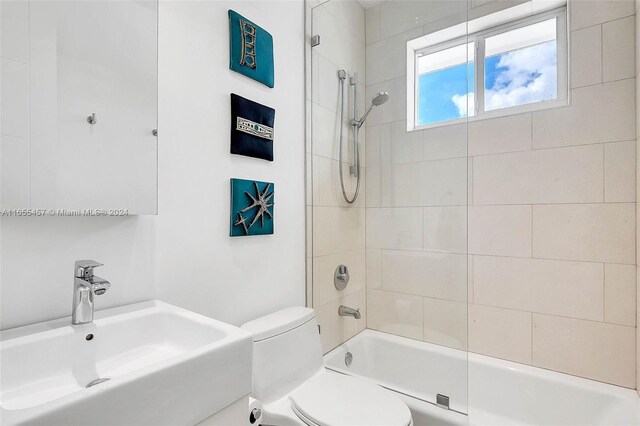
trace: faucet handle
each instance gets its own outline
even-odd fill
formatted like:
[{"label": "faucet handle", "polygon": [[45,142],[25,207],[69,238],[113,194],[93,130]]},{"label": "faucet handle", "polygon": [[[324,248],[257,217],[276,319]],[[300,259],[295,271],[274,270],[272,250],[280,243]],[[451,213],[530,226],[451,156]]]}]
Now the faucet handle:
[{"label": "faucet handle", "polygon": [[88,278],[93,276],[93,269],[104,265],[100,263],[92,260],[77,260],[75,263],[75,277],[80,278]]}]

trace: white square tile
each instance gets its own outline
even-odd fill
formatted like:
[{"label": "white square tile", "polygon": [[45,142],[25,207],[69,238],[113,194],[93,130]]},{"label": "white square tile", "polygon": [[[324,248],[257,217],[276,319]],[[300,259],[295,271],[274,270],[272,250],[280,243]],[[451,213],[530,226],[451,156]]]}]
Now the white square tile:
[{"label": "white square tile", "polygon": [[[337,114],[340,113],[341,102],[338,72],[339,68],[323,56],[316,54],[318,64],[317,69],[317,96],[313,100],[323,107]],[[350,105],[346,101],[349,91],[348,81],[345,81],[345,109]]]},{"label": "white square tile", "polygon": [[469,123],[469,155],[471,156],[509,152],[522,151],[531,149],[531,113],[523,114],[498,118],[482,120]]},{"label": "white square tile", "polygon": [[605,172],[605,202],[636,202],[636,166],[635,159],[636,141],[610,143],[604,144]]},{"label": "white square tile", "polygon": [[469,253],[476,254],[524,257],[530,257],[532,252],[531,205],[520,205],[516,206],[469,206],[469,236],[468,247]]},{"label": "white square tile", "polygon": [[366,288],[381,288],[381,249],[374,249],[366,248]]},{"label": "white square tile", "polygon": [[392,123],[388,123],[378,126],[379,130],[380,146],[380,158],[379,160],[381,165],[387,165],[391,164],[392,152],[391,144],[392,142]]},{"label": "white square tile", "polygon": [[468,330],[469,334],[469,351],[508,360],[527,364],[531,364],[531,345],[532,313],[472,304],[468,306],[469,318]]},{"label": "white square tile", "polygon": [[635,387],[635,357],[636,331],[634,327],[630,327],[547,315],[534,314],[533,349],[533,365],[544,368],[631,388]]},{"label": "white square tile", "polygon": [[[312,104],[312,150],[313,154],[336,160],[339,158],[339,117],[333,112],[317,104]],[[343,130],[345,136],[348,128],[346,125]],[[346,136],[344,141],[347,141]]]},{"label": "white square tile", "polygon": [[329,1],[323,5],[337,20],[337,23],[342,27],[347,29],[352,35],[363,41],[365,40],[365,12],[364,10],[357,1]]},{"label": "white square tile", "polygon": [[445,206],[466,205],[467,193],[467,158],[457,158],[445,160],[437,160],[419,163],[410,163],[382,168],[382,182],[381,186],[383,205],[387,202],[391,205],[400,207],[407,206]]},{"label": "white square tile", "polygon": [[554,108],[533,113],[533,148],[543,148],[617,141],[622,141],[635,139],[635,79],[628,79],[594,86],[584,87],[572,90],[571,105],[561,108]]},{"label": "white square tile", "polygon": [[[364,196],[358,197],[354,203],[349,205],[343,198],[339,174],[340,173],[338,161],[320,156],[313,155],[313,205],[326,206],[359,207],[364,206]],[[357,179],[349,174],[349,163],[343,163],[343,180],[347,194],[350,198],[355,194]],[[363,172],[361,179],[361,186],[366,178]],[[360,195],[365,194],[365,189],[363,186]]]},{"label": "white square tile", "polygon": [[407,62],[406,58],[407,52],[406,42],[422,36],[422,28],[416,28],[414,29],[367,45],[366,52],[366,62],[367,84],[377,83],[407,75]]},{"label": "white square tile", "polygon": [[320,328],[320,335],[323,352],[326,353],[342,343],[341,338],[341,331],[339,325],[339,317],[338,313],[339,301],[335,300],[324,305],[318,306],[314,306],[316,313],[316,319]]},{"label": "white square tile", "polygon": [[373,329],[405,337],[422,340],[423,336],[423,301],[422,297],[378,290],[370,289],[367,292],[367,308],[368,314],[367,323],[367,327]]},{"label": "white square tile", "polygon": [[366,239],[367,248],[380,248],[414,250],[422,250],[422,208],[368,208],[366,212],[366,228],[367,232]]},{"label": "white square tile", "polygon": [[602,83],[602,27],[598,25],[571,32],[571,48],[570,52],[571,58],[571,87],[578,87]]},{"label": "white square tile", "polygon": [[603,149],[601,145],[591,145],[554,149],[539,150],[475,157],[473,164],[474,204],[527,204],[544,203],[603,202]]},{"label": "white square tile", "polygon": [[605,23],[602,26],[603,62],[603,79],[605,82],[635,77],[636,72],[635,67],[635,16],[630,16],[625,18]]},{"label": "white square tile", "polygon": [[[316,305],[323,305],[331,301],[336,300],[346,295],[353,294],[365,288],[366,275],[365,266],[365,254],[364,249],[358,249],[324,256],[317,256],[313,258],[313,300]],[[341,291],[337,290],[334,284],[334,276],[336,269],[339,265],[343,265],[347,266],[350,278],[348,283],[344,290]]]},{"label": "white square tile", "polygon": [[381,207],[381,167],[367,167],[365,172],[366,174],[366,207]]},{"label": "white square tile", "polygon": [[375,42],[380,39],[380,6],[378,5],[373,7],[372,7],[365,10],[366,30],[366,44],[370,44]]},{"label": "white square tile", "polygon": [[332,207],[327,207],[315,206],[313,210],[313,256],[320,256],[350,250],[360,249],[364,247],[364,209],[360,208]]},{"label": "white square tile", "polygon": [[413,1],[386,1],[381,4],[381,38],[386,38],[406,31],[410,29],[423,26],[435,22],[452,15],[465,14],[467,7],[466,0],[445,0]]},{"label": "white square tile", "polygon": [[336,16],[328,10],[331,6],[325,3],[324,5],[314,8],[313,13],[313,33],[321,35],[321,43],[312,49],[336,66],[336,68],[343,68],[351,73],[356,72],[363,76],[365,72],[365,46],[364,41],[356,36],[350,25],[345,24],[340,18]]},{"label": "white square tile", "polygon": [[423,161],[455,158],[467,156],[467,124],[461,124],[442,126],[429,129],[422,131],[423,139]]},{"label": "white square tile", "polygon": [[422,161],[422,134],[419,132],[406,132],[406,121],[399,121],[391,124],[391,164],[399,164],[417,162]]},{"label": "white square tile", "polygon": [[635,260],[635,203],[613,203],[611,204],[577,204],[539,205],[533,206],[533,256],[537,258],[559,259],[633,264]]},{"label": "white square tile", "polygon": [[603,310],[604,266],[599,263],[578,262],[502,257],[474,256],[474,302],[480,304],[513,309],[600,321],[603,321]]},{"label": "white square tile", "polygon": [[365,134],[365,163],[366,167],[371,167],[380,166],[380,160],[381,150],[380,152],[381,130],[382,126],[367,126]]},{"label": "white square tile", "polygon": [[407,107],[406,100],[406,76],[378,83],[370,84],[366,86],[366,94],[365,99],[368,105],[375,95],[383,91],[388,92],[390,96],[389,100],[384,104],[373,109],[367,119],[368,125],[373,125],[385,123],[389,123],[402,120],[406,120]]},{"label": "white square tile", "polygon": [[467,206],[455,206],[453,207],[424,207],[423,214],[424,250],[457,253],[466,253],[467,249]]},{"label": "white square tile", "polygon": [[381,280],[383,289],[401,293],[418,295],[462,302],[466,302],[467,298],[467,255],[423,252],[382,250],[381,259]]},{"label": "white square tile", "polygon": [[632,265],[605,264],[605,293],[604,320],[606,322],[635,327],[636,323],[636,266]]},{"label": "white square tile", "polygon": [[634,14],[634,5],[633,0],[572,0],[570,10],[571,14],[570,21],[572,30],[574,30],[610,21]]},{"label": "white square tile", "polygon": [[462,350],[466,350],[467,346],[467,304],[465,303],[429,298],[424,298],[424,341],[449,347]]}]

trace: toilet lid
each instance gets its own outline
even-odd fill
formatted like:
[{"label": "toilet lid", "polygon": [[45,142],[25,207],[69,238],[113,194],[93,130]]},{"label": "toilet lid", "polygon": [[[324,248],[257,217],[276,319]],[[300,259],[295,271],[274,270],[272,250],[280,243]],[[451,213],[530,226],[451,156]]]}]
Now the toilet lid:
[{"label": "toilet lid", "polygon": [[336,373],[323,372],[313,378],[290,394],[290,398],[293,410],[305,423],[323,426],[406,426],[411,425],[411,414],[407,406],[396,396],[380,387],[366,380]]}]

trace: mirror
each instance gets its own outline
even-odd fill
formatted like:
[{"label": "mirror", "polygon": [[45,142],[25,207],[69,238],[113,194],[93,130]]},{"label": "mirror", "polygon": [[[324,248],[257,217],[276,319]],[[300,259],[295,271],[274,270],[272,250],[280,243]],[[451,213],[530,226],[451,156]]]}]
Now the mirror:
[{"label": "mirror", "polygon": [[[0,209],[45,209],[49,215],[86,214],[97,213],[123,215],[157,214],[157,1],[95,1],[77,0],[73,1],[2,1],[2,23],[11,22],[2,28],[3,49],[2,96],[2,175]],[[6,63],[12,62],[11,72],[6,72]],[[28,100],[25,110],[22,106],[25,95]],[[14,89],[5,90],[7,83]],[[4,114],[8,107],[13,113]]]}]

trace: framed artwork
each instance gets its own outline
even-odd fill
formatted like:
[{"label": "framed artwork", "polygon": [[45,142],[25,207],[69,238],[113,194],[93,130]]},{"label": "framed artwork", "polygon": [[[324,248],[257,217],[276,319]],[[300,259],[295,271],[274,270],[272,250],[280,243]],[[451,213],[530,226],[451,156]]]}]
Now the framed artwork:
[{"label": "framed artwork", "polygon": [[255,80],[271,88],[274,88],[274,73],[273,40],[272,36],[262,28],[253,22],[247,19],[233,10],[228,10],[229,21],[230,43],[230,69]]},{"label": "framed artwork", "polygon": [[231,237],[274,234],[274,184],[272,183],[233,178],[229,181],[231,186],[230,233]]},{"label": "framed artwork", "polygon": [[273,146],[275,113],[274,109],[260,104],[235,94],[231,94],[231,121],[230,152],[234,154],[248,156],[273,161]]}]

